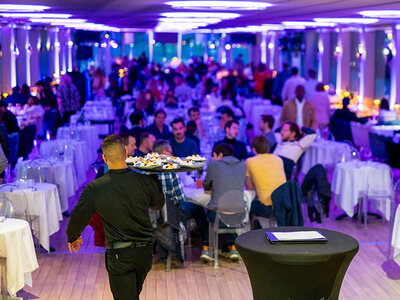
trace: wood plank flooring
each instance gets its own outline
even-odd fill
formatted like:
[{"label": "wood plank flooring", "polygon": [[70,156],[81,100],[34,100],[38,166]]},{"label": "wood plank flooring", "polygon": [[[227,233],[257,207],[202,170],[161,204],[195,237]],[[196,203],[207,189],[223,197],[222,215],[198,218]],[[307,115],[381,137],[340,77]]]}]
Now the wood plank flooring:
[{"label": "wood plank flooring", "polygon": [[[50,254],[41,254],[38,258],[40,268],[32,273],[33,281],[33,288],[27,286],[17,294],[24,299],[56,300],[60,299],[87,300],[106,300],[113,299],[109,287],[108,278],[104,263],[104,250],[93,245],[93,231],[89,225],[82,235],[84,242],[79,254],[69,254],[65,232],[68,218],[64,218],[60,225],[60,231],[51,237],[51,243],[57,250]],[[363,230],[363,225],[352,219],[346,218],[340,221],[334,219],[343,212],[334,207],[333,200],[331,214],[320,227],[346,233],[356,238],[360,243],[360,250],[352,262],[344,279],[340,295],[340,300],[351,299],[374,299],[385,300],[400,299],[400,267],[387,258],[388,243],[390,234],[389,225],[381,220],[370,219],[367,233]],[[217,275],[211,265],[204,264],[198,261],[200,250],[200,246],[192,246],[192,261],[185,261],[184,268],[178,268],[174,263],[170,272],[165,272],[165,264],[161,262],[154,262],[153,267],[146,279],[141,296],[142,300],[197,300],[216,299],[227,300],[253,299],[249,278],[243,262],[233,263],[224,258],[220,258],[221,266]],[[75,205],[81,190],[76,196],[70,198],[70,208]],[[316,223],[306,223],[306,226],[317,227]],[[94,174],[88,172],[88,178],[93,178]]]}]

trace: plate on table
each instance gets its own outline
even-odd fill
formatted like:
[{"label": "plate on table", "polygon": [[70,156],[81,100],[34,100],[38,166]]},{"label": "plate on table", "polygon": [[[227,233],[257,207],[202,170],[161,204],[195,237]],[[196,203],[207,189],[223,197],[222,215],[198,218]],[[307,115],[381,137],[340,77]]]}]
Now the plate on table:
[{"label": "plate on table", "polygon": [[180,165],[179,165],[175,163],[167,163],[165,164],[164,164],[160,167],[164,170],[175,170],[180,168]]},{"label": "plate on table", "polygon": [[135,168],[146,170],[150,170],[161,167],[158,165],[134,165]]},{"label": "plate on table", "polygon": [[182,167],[191,168],[199,168],[204,166],[205,164],[205,162],[193,162],[195,161],[188,162],[184,161],[180,163],[181,168]]},{"label": "plate on table", "polygon": [[205,162],[207,159],[206,158],[199,155],[190,155],[192,156],[188,156],[187,155],[186,160],[191,160],[195,162]]}]

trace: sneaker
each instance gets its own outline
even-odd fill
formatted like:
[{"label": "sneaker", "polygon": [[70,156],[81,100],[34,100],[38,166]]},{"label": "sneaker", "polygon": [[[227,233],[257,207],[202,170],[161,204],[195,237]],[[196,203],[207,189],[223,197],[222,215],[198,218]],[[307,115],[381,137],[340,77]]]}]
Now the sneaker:
[{"label": "sneaker", "polygon": [[204,262],[210,262],[212,259],[209,253],[208,246],[203,246],[202,255],[201,253],[200,259]]},{"label": "sneaker", "polygon": [[232,245],[229,250],[229,258],[234,262],[238,261],[240,257],[239,254],[239,253],[236,249],[235,245]]}]

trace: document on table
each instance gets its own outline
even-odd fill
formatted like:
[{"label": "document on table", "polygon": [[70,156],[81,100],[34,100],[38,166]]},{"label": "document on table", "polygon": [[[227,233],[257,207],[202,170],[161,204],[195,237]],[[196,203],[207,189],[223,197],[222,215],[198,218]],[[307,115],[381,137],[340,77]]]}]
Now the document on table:
[{"label": "document on table", "polygon": [[316,242],[316,243],[321,242],[325,242],[327,241],[326,237],[321,234],[320,232],[316,231],[296,231],[292,232],[266,232],[268,239],[271,243],[282,242],[307,242],[311,243]]}]

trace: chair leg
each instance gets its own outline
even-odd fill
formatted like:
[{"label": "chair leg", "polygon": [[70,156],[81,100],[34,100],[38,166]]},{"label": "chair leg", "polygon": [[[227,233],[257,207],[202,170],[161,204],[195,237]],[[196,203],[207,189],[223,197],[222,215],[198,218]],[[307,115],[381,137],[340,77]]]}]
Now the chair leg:
[{"label": "chair leg", "polygon": [[368,215],[367,199],[368,198],[364,196],[363,199],[363,207],[364,223],[364,228],[366,233],[367,233],[367,229]]},{"label": "chair leg", "polygon": [[168,250],[168,255],[166,265],[166,272],[169,272],[171,268],[172,256],[172,251],[170,250]]},{"label": "chair leg", "polygon": [[218,232],[216,229],[214,232],[214,268],[217,269],[219,268],[218,259]]}]

